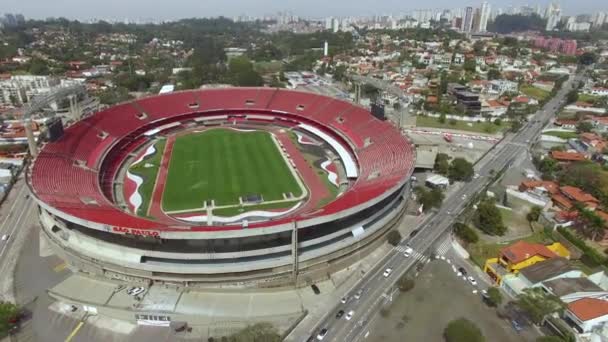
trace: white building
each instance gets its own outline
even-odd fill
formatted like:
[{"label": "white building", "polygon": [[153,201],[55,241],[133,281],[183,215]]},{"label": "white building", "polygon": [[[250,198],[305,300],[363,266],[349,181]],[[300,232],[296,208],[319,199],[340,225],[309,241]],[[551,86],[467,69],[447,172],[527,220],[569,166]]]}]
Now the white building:
[{"label": "white building", "polygon": [[568,304],[566,311],[564,313],[564,319],[574,326],[579,333],[587,333],[597,329],[601,329],[608,321],[608,301],[595,298],[582,298]]},{"label": "white building", "polygon": [[46,76],[22,75],[18,76],[13,76],[9,79],[0,81],[0,106],[18,106],[22,105],[30,100],[32,96],[50,91],[51,87],[59,85],[59,80]]},{"label": "white building", "polygon": [[484,1],[482,4],[481,8],[480,19],[479,28],[480,32],[486,32],[487,30],[487,25],[490,15],[491,11],[491,7],[488,3]]},{"label": "white building", "polygon": [[547,20],[546,30],[549,31],[554,30],[559,22],[561,18],[561,10],[559,6],[559,4],[553,3],[551,3],[547,8],[546,12],[545,13],[545,17]]}]

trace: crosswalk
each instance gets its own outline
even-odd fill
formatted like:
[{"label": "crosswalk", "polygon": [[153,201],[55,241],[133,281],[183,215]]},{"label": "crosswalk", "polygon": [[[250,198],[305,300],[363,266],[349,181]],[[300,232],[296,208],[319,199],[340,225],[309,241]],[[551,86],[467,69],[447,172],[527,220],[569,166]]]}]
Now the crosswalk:
[{"label": "crosswalk", "polygon": [[436,249],[436,255],[441,256],[446,255],[448,251],[452,249],[452,241],[451,237],[447,237]]},{"label": "crosswalk", "polygon": [[[425,261],[430,258],[430,255],[426,255],[406,245],[399,245],[393,248],[397,253],[403,254],[410,249],[410,254],[408,258],[416,260]],[[445,256],[452,248],[452,238],[448,237],[441,242],[433,251],[433,254],[437,257]]]}]

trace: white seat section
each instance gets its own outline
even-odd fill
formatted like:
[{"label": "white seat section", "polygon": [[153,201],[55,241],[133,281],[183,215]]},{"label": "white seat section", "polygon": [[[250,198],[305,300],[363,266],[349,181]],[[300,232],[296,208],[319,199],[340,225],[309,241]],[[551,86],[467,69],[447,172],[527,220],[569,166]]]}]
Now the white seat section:
[{"label": "white seat section", "polygon": [[346,174],[348,178],[358,178],[358,171],[356,163],[352,156],[344,146],[334,139],[329,135],[318,129],[312,126],[305,124],[300,124],[299,127],[317,136],[326,142],[337,152],[345,166]]}]

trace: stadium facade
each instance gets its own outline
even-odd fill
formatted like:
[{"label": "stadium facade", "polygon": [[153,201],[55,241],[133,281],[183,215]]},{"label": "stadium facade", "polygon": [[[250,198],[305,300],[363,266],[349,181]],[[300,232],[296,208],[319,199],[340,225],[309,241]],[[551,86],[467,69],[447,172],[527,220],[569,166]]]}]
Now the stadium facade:
[{"label": "stadium facade", "polygon": [[[404,211],[415,160],[413,145],[394,127],[373,117],[368,111],[345,101],[316,94],[268,88],[223,88],[178,92],[145,98],[115,106],[83,119],[66,128],[62,137],[44,145],[28,171],[28,183],[33,197],[39,206],[41,230],[56,253],[67,262],[72,271],[92,276],[145,284],[170,284],[205,287],[232,285],[248,287],[277,287],[297,284],[303,286],[323,279],[357,261],[385,241],[384,235],[400,221]],[[126,167],[156,140],[188,129],[211,127],[271,127],[297,132],[323,144],[337,162],[340,192],[331,202],[318,206],[305,206],[282,216],[270,218],[252,218],[235,222],[202,222],[192,223],[166,218],[153,218],[135,215],[123,195]]]}]

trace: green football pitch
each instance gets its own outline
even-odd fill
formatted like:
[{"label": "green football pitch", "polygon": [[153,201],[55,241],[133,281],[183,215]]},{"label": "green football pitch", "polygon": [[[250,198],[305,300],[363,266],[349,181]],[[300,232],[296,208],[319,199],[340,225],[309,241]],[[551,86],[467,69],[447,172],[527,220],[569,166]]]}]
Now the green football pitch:
[{"label": "green football pitch", "polygon": [[292,193],[296,198],[302,194],[302,190],[276,145],[270,133],[261,131],[245,132],[226,129],[212,129],[204,132],[185,135],[177,138],[172,151],[162,204],[165,211],[174,211],[201,208],[206,201],[214,200],[216,206],[239,205],[239,197],[250,195],[261,195],[264,201],[283,200],[283,193]]}]

